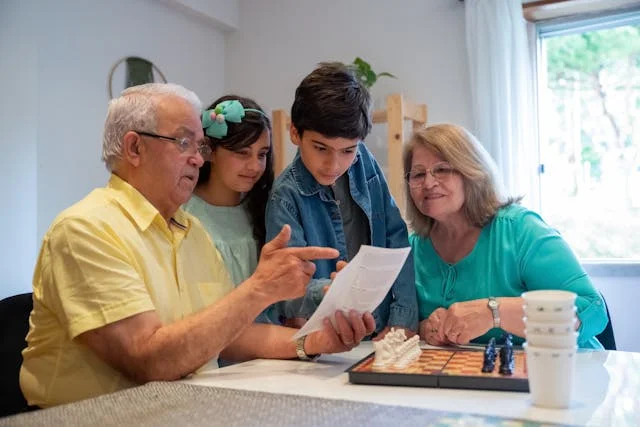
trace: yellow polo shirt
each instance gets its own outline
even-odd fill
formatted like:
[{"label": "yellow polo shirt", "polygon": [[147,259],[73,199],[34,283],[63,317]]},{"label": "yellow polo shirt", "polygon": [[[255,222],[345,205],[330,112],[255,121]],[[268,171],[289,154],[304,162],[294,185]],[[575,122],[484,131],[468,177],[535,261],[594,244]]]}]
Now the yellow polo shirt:
[{"label": "yellow polo shirt", "polygon": [[44,238],[33,278],[34,307],[30,317],[30,330],[27,336],[28,347],[23,351],[24,359],[20,373],[20,385],[29,404],[45,407],[104,394],[135,385],[131,381],[99,359],[90,349],[73,339],[83,333],[143,312],[155,310],[164,324],[170,324],[200,310],[225,296],[234,288],[221,258],[199,220],[180,209],[168,225],[153,205],[131,186],[113,174],[107,186],[93,191],[84,199],[61,213],[54,221]]}]

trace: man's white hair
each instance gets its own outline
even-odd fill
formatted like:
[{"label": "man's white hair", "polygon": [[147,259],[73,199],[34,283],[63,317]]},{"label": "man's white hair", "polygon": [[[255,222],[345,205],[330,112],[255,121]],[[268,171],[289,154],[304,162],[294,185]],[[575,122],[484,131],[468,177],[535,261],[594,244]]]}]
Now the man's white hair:
[{"label": "man's white hair", "polygon": [[157,108],[159,100],[167,96],[178,96],[192,105],[198,115],[201,110],[201,101],[195,93],[177,84],[169,83],[149,83],[125,89],[118,98],[114,98],[110,101],[104,127],[102,158],[108,170],[113,171],[118,162],[122,158],[123,140],[125,133],[132,130],[153,133],[157,132]]}]

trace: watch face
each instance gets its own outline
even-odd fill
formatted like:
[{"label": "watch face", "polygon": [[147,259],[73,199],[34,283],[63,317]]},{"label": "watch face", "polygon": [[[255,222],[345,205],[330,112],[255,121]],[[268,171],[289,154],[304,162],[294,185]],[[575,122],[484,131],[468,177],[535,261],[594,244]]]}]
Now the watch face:
[{"label": "watch face", "polygon": [[488,305],[490,308],[494,309],[498,307],[498,302],[495,300],[489,300]]}]

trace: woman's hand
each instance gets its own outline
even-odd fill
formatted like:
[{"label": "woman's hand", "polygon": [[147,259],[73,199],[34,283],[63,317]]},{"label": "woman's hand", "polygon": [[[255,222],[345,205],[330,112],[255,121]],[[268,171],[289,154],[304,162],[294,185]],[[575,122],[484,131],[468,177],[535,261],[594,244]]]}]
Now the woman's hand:
[{"label": "woman's hand", "polygon": [[447,310],[441,307],[431,313],[431,315],[426,319],[420,322],[419,333],[420,331],[420,338],[428,344],[432,345],[441,346],[449,343],[445,339],[441,339],[439,333],[442,327],[444,320],[447,315]]},{"label": "woman's hand", "polygon": [[438,327],[437,338],[438,341],[446,341],[456,344],[467,344],[471,340],[484,334],[493,327],[493,317],[491,311],[487,305],[487,299],[480,299],[470,301],[454,303],[446,310],[446,315],[442,324]]}]

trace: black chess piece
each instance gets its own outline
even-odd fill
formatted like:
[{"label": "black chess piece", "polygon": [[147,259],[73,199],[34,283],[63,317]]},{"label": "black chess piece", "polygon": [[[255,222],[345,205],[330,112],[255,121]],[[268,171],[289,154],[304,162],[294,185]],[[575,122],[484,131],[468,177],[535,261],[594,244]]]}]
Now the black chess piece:
[{"label": "black chess piece", "polygon": [[482,372],[485,373],[493,372],[495,365],[495,361],[497,354],[495,344],[495,338],[492,337],[489,342],[485,348],[484,353],[484,357],[482,369]]},{"label": "black chess piece", "polygon": [[514,364],[513,349],[512,338],[510,334],[507,334],[505,338],[505,342],[503,346],[500,350],[500,364],[499,373],[503,375],[512,375],[514,370]]}]

